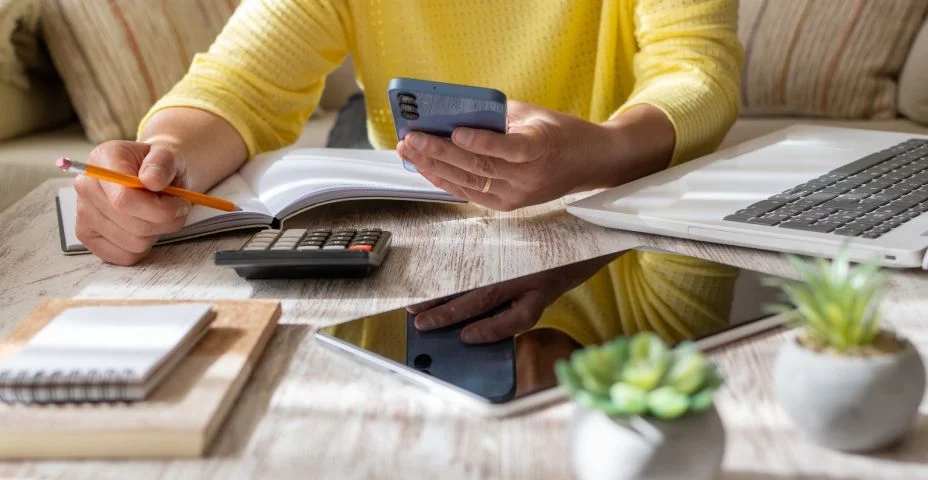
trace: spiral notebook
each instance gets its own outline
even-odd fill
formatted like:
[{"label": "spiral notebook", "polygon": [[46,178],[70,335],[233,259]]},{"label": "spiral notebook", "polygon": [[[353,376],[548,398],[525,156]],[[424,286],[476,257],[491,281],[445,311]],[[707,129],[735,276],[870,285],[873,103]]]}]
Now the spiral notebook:
[{"label": "spiral notebook", "polygon": [[66,309],[45,326],[18,352],[10,358],[0,360],[0,401],[8,403],[40,403],[137,401],[146,398],[149,394],[205,333],[213,316],[210,304],[169,304],[141,306],[91,306]]},{"label": "spiral notebook", "polygon": [[[143,400],[130,402],[12,403],[0,402],[0,459],[97,458],[158,458],[191,457],[203,455],[221,429],[274,333],[281,313],[280,301],[247,299],[243,300],[209,300],[215,318],[199,320],[207,324],[201,340],[194,342],[200,323],[183,338],[191,338],[192,347],[187,354],[167,357],[178,361],[170,370],[161,370],[154,361],[153,376],[165,371],[164,376]],[[133,307],[132,311],[168,312],[164,307],[177,305],[183,308],[159,318],[166,321],[180,311],[194,319],[204,311],[199,305],[188,311],[183,306],[205,303],[200,301],[60,299],[42,301],[0,341],[0,362],[18,356],[33,339],[65,311],[85,307]],[[132,341],[149,343],[140,330],[133,330]],[[239,415],[256,415],[254,403],[250,403]],[[123,321],[129,324],[140,321],[137,312]],[[127,359],[126,352],[121,350],[113,358]],[[97,349],[99,338],[92,341]]]}]

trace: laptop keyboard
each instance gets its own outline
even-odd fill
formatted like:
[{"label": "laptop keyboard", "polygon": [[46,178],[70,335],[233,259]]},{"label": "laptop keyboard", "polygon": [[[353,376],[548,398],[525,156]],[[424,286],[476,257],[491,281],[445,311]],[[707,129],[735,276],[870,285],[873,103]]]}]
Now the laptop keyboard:
[{"label": "laptop keyboard", "polygon": [[911,139],[843,166],[819,177],[758,202],[725,217],[724,220],[745,223],[871,239],[879,237],[928,210],[928,140]]}]

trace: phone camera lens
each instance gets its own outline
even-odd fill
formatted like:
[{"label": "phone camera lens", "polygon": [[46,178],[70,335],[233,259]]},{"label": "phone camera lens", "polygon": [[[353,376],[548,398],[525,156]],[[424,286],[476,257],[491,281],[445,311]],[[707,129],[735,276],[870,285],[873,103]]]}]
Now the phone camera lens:
[{"label": "phone camera lens", "polygon": [[407,120],[417,120],[419,117],[418,113],[412,112],[405,112],[405,111],[401,113],[402,117]]},{"label": "phone camera lens", "polygon": [[417,106],[413,104],[400,103],[400,108],[403,113],[404,112],[417,113]]},{"label": "phone camera lens", "polygon": [[421,354],[416,356],[413,361],[413,365],[416,369],[420,370],[424,370],[429,368],[431,364],[431,357],[427,354]]},{"label": "phone camera lens", "polygon": [[398,97],[400,103],[409,104],[414,104],[416,100],[416,97],[412,94],[404,92],[403,93],[399,93],[397,97]]}]

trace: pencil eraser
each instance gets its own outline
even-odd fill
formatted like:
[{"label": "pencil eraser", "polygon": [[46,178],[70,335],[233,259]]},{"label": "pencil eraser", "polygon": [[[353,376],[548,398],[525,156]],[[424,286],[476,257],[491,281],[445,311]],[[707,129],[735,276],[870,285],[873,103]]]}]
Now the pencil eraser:
[{"label": "pencil eraser", "polygon": [[69,158],[65,157],[61,157],[56,160],[56,166],[60,169],[64,170],[68,170],[71,166],[71,161]]}]

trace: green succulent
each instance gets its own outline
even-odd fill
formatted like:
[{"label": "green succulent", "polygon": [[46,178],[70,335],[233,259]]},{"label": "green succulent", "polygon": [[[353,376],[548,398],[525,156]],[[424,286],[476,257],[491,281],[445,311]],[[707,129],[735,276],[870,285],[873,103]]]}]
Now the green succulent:
[{"label": "green succulent", "polygon": [[574,352],[569,361],[561,360],[555,365],[559,382],[572,398],[586,407],[599,410],[610,416],[651,416],[667,420],[677,418],[686,414],[704,411],[712,405],[714,392],[722,385],[722,376],[714,363],[709,362],[692,342],[684,342],[672,350],[654,333],[644,332],[631,337],[622,337],[600,346],[590,347]]},{"label": "green succulent", "polygon": [[879,301],[885,289],[887,277],[875,262],[851,266],[846,249],[842,249],[832,262],[822,259],[806,262],[794,256],[787,257],[800,274],[800,280],[767,279],[768,284],[781,287],[788,304],[776,306],[772,310],[788,314],[794,325],[804,329],[804,334],[817,344],[829,347],[843,353],[873,344],[880,331]]}]

